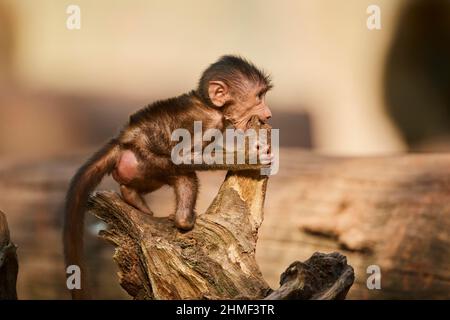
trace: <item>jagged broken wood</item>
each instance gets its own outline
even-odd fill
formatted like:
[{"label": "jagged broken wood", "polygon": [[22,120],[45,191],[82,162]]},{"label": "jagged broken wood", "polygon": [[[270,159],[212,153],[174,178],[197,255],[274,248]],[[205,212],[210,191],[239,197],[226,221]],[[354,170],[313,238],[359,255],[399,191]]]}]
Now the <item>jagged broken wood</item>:
[{"label": "jagged broken wood", "polygon": [[10,240],[10,236],[7,222],[6,217],[3,212],[0,211],[0,300],[17,300],[16,284],[18,271],[18,264],[16,251],[16,247]]},{"label": "jagged broken wood", "polygon": [[181,232],[175,228],[171,217],[165,218],[152,217],[129,206],[115,192],[99,192],[91,196],[88,205],[89,211],[108,224],[109,228],[101,232],[101,236],[116,246],[114,258],[120,269],[119,280],[122,287],[135,299],[331,299],[344,299],[354,280],[353,268],[346,263],[346,258],[338,253],[326,254],[315,253],[306,263],[293,262],[281,276],[281,287],[277,290],[273,291],[263,278],[255,259],[255,251],[258,235],[258,230],[263,220],[263,207],[267,182],[267,177],[260,175],[259,171],[246,171],[237,173],[229,172],[218,193],[207,211],[198,218],[195,228],[188,232]]},{"label": "jagged broken wood", "polygon": [[[173,218],[156,218],[139,211],[123,202],[118,194],[111,192],[101,192],[92,196],[88,203],[88,209],[96,216],[108,224],[109,228],[101,232],[101,236],[116,246],[115,260],[120,268],[119,281],[123,288],[135,299],[328,299],[344,299],[354,280],[353,268],[347,265],[345,257],[337,253],[327,255],[316,253],[306,263],[294,262],[281,276],[281,287],[274,292],[263,278],[255,258],[255,251],[258,238],[258,230],[263,220],[263,210],[268,177],[261,174],[260,170],[246,171],[229,172],[215,198],[205,213],[200,215],[193,230],[186,232],[179,231],[174,225]],[[260,124],[257,117],[252,117],[248,128],[271,130],[267,124]]]}]

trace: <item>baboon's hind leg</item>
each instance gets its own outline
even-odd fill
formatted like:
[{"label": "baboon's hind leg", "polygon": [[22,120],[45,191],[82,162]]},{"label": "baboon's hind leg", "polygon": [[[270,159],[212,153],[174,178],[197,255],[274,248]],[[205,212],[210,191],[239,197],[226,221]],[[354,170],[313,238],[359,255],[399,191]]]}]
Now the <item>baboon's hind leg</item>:
[{"label": "baboon's hind leg", "polygon": [[148,206],[145,200],[140,193],[136,190],[132,188],[128,187],[124,185],[121,185],[120,188],[121,194],[124,200],[129,204],[139,210],[151,215],[153,215],[153,213]]}]

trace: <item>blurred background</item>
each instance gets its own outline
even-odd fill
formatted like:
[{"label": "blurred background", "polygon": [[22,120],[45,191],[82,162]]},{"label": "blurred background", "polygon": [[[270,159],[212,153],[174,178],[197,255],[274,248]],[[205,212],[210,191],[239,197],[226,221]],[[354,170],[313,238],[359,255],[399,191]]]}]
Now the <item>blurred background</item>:
[{"label": "blurred background", "polygon": [[[0,208],[8,217],[13,241],[18,245],[20,268],[18,290],[19,298],[68,298],[64,285],[60,238],[61,210],[68,179],[88,155],[119,130],[129,114],[155,100],[178,95],[194,88],[202,70],[223,54],[240,54],[272,74],[275,87],[267,98],[273,114],[272,125],[280,130],[282,153],[294,149],[309,149],[325,155],[366,156],[418,152],[442,152],[450,150],[450,2],[445,0],[367,0],[228,1],[73,0],[0,0]],[[92,268],[98,268],[94,278],[100,298],[127,298],[117,283],[111,258],[112,249],[96,239],[93,231],[88,247]],[[206,209],[223,177],[223,173],[201,174],[202,188],[199,211]],[[164,189],[149,197],[151,206],[162,215],[169,214],[174,206],[171,190]],[[81,29],[75,30],[66,29],[67,7],[74,4],[81,8]],[[369,30],[366,25],[368,5],[377,4],[381,10],[381,30]],[[269,258],[263,257],[260,264],[271,285],[276,286],[280,269],[271,269]],[[276,196],[268,197],[266,216],[276,211]],[[102,187],[115,188],[109,179]]]}]

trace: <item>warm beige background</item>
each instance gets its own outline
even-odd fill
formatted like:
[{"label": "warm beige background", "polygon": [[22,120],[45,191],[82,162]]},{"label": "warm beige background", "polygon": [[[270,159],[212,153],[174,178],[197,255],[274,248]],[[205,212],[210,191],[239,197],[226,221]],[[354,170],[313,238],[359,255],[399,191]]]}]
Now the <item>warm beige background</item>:
[{"label": "warm beige background", "polygon": [[[269,98],[275,113],[279,110],[309,111],[313,118],[314,143],[318,150],[329,153],[352,154],[367,154],[403,151],[402,141],[383,111],[381,80],[385,56],[401,0],[376,0],[382,11],[382,31],[369,31],[366,26],[367,7],[376,2],[363,0],[336,1],[330,0],[306,1],[147,1],[139,0],[129,1],[87,0],[73,1],[39,0],[1,0],[13,9],[17,20],[16,53],[13,70],[21,84],[38,89],[55,90],[79,94],[99,94],[137,98],[143,101],[175,95],[193,88],[202,68],[224,53],[237,53],[249,58],[272,73],[276,87]],[[69,4],[78,4],[81,9],[81,30],[66,30],[66,9]]]}]

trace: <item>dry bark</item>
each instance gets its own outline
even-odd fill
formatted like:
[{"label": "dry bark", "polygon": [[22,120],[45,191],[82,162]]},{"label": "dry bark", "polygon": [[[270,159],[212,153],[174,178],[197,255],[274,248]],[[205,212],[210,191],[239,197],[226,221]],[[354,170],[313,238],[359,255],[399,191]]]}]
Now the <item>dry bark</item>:
[{"label": "dry bark", "polygon": [[109,229],[101,232],[101,236],[117,246],[114,258],[120,268],[119,281],[123,288],[135,299],[326,299],[344,299],[354,279],[353,269],[346,262],[346,258],[338,253],[326,254],[315,253],[306,263],[293,262],[281,276],[280,288],[274,292],[263,278],[255,259],[255,251],[258,235],[258,231],[263,219],[263,207],[267,178],[259,176],[259,172],[228,173],[215,199],[207,211],[197,219],[196,227],[190,232],[181,232],[175,228],[172,218],[158,218],[147,215],[124,203],[118,194],[111,192],[98,192],[90,198],[88,207],[91,212],[109,225]]},{"label": "dry bark", "polygon": [[[109,229],[101,232],[101,236],[116,246],[115,260],[120,268],[119,279],[122,286],[134,299],[323,299],[344,299],[354,279],[353,269],[346,262],[346,258],[337,253],[329,254],[315,254],[305,263],[295,262],[281,275],[280,288],[274,292],[263,278],[255,258],[255,253],[259,229],[263,220],[263,210],[268,177],[260,174],[260,170],[249,171],[229,172],[215,198],[205,213],[198,217],[194,230],[187,232],[181,232],[175,228],[172,218],[158,218],[147,215],[124,203],[117,194],[109,192],[100,192],[90,198],[88,208],[92,213],[109,225]],[[259,121],[255,118],[252,122],[252,128],[259,128]]]}]

